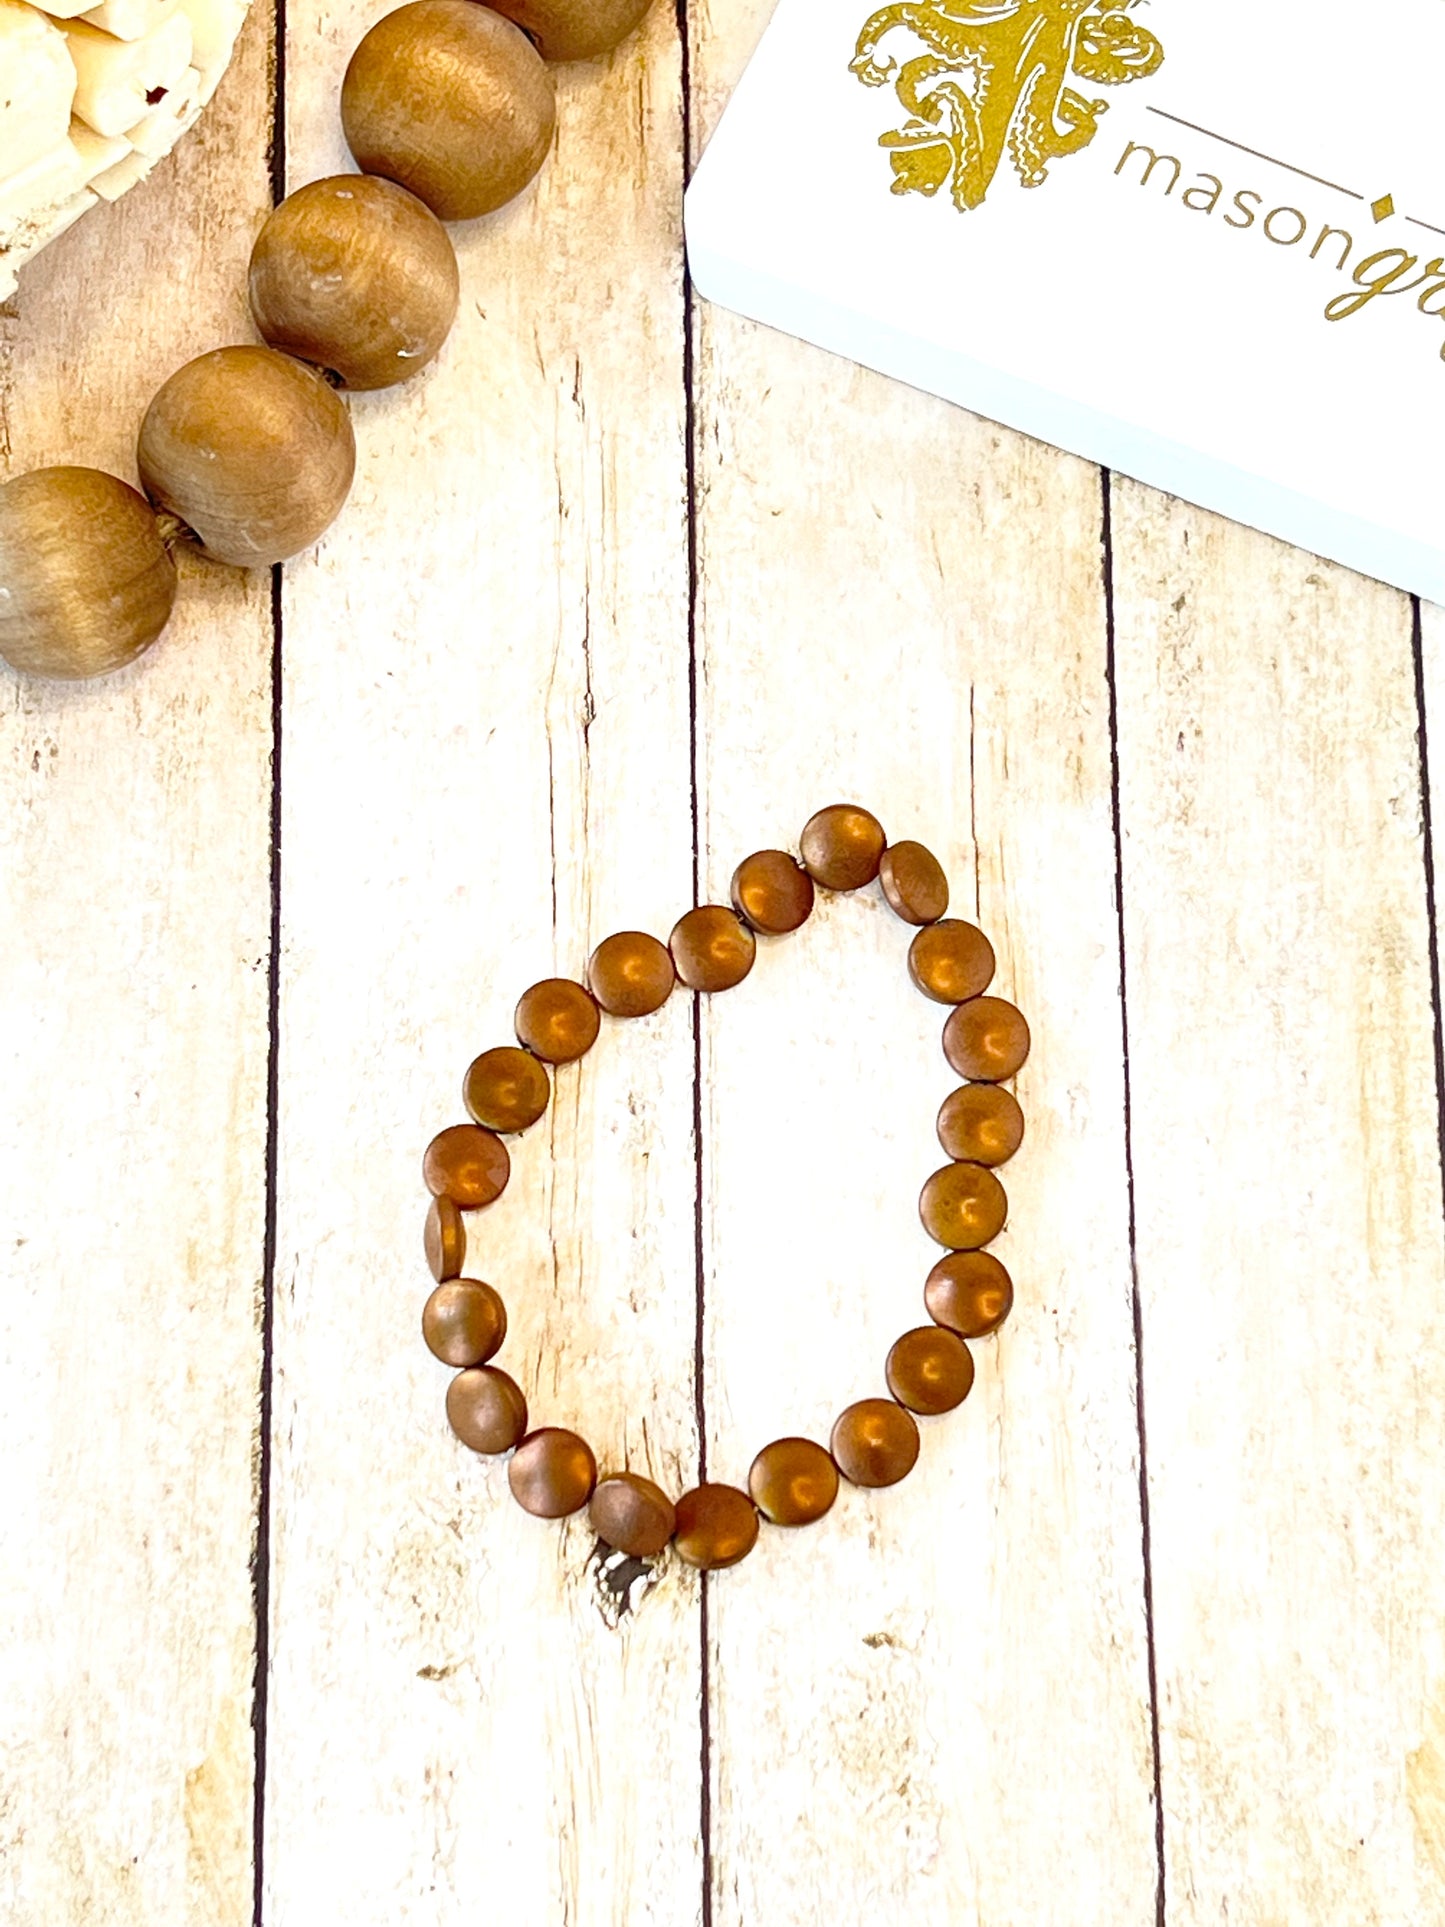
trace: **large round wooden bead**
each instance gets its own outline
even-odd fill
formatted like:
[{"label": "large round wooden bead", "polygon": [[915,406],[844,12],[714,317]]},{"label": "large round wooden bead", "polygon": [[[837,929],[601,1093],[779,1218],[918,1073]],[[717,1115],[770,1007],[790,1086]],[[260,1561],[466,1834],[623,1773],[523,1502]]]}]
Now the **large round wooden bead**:
[{"label": "large round wooden bead", "polygon": [[738,985],[751,972],[756,954],[756,941],[752,931],[730,907],[709,904],[687,912],[671,932],[669,947],[678,979],[691,990],[712,993]]},{"label": "large round wooden bead", "polygon": [[1007,1200],[1003,1187],[990,1170],[972,1163],[953,1163],[934,1173],[926,1183],[920,1197],[920,1215],[925,1229],[937,1242],[954,1250],[974,1250],[990,1242],[1002,1229],[1007,1217]]},{"label": "large round wooden bead", "polygon": [[978,996],[958,1005],[946,1023],[943,1036],[944,1050],[949,1063],[959,1075],[973,1080],[996,1082],[1012,1077],[1028,1058],[1031,1041],[1029,1027],[1021,1012],[1013,1004],[996,997]]},{"label": "large round wooden bead", "polygon": [[955,1409],[966,1398],[973,1385],[975,1374],[974,1360],[960,1337],[934,1324],[905,1333],[890,1350],[886,1364],[887,1383],[895,1399],[916,1414],[935,1416]]},{"label": "large round wooden bead", "polygon": [[588,963],[588,978],[594,997],[603,1010],[616,1017],[635,1018],[653,1013],[667,1000],[677,980],[672,958],[666,946],[648,933],[627,931],[613,934],[598,945]]},{"label": "large round wooden bead", "polygon": [[517,1005],[514,1022],[516,1033],[521,1043],[539,1058],[551,1063],[571,1062],[583,1056],[595,1042],[600,1030],[600,1012],[596,1001],[583,986],[570,979],[553,978],[536,983],[525,992]]},{"label": "large round wooden bead", "polygon": [[526,1129],[544,1113],[550,1097],[550,1081],[544,1065],[531,1052],[512,1046],[500,1046],[486,1051],[473,1061],[465,1076],[463,1090],[464,1103],[474,1122],[495,1132],[514,1133]]},{"label": "large round wooden bead", "polygon": [[810,1523],[824,1516],[835,1502],[839,1488],[839,1472],[830,1454],[812,1440],[789,1436],[775,1441],[761,1449],[751,1465],[748,1481],[749,1491],[758,1511],[774,1525],[795,1526]]},{"label": "large round wooden bead", "polygon": [[745,858],[734,873],[729,891],[734,908],[756,930],[769,936],[792,933],[806,921],[814,905],[815,892],[812,878],[787,852],[764,849]]},{"label": "large round wooden bead", "polygon": [[559,1518],[575,1512],[587,1503],[596,1482],[597,1468],[591,1449],[579,1435],[561,1428],[542,1428],[525,1437],[508,1465],[508,1479],[514,1497],[525,1510],[541,1518]]},{"label": "large round wooden bead", "polygon": [[644,1560],[659,1555],[671,1538],[675,1524],[675,1508],[665,1493],[651,1480],[628,1472],[604,1476],[597,1484],[589,1503],[589,1520],[598,1537],[608,1545],[632,1557]]},{"label": "large round wooden bead", "polygon": [[460,1372],[447,1389],[446,1406],[448,1420],[459,1439],[476,1453],[499,1454],[508,1451],[526,1434],[527,1407],[524,1395],[508,1374],[493,1366],[480,1366]]},{"label": "large round wooden bead", "polygon": [[150,505],[138,492],[114,476],[92,468],[60,466],[21,473],[0,488],[0,657],[24,674],[72,680],[101,675],[129,663],[157,639],[170,616],[176,593],[176,570]]},{"label": "large round wooden bead", "polygon": [[890,845],[884,852],[879,866],[879,882],[888,905],[900,919],[914,925],[930,925],[945,916],[949,902],[949,889],[945,873],[935,856],[921,843],[907,840]]},{"label": "large round wooden bead", "polygon": [[435,1197],[447,1196],[462,1210],[480,1209],[494,1202],[504,1191],[510,1175],[510,1156],[504,1143],[493,1132],[473,1124],[452,1126],[440,1132],[427,1148],[423,1164],[424,1182]]},{"label": "large round wooden bead", "polygon": [[679,1557],[690,1566],[707,1570],[725,1569],[738,1563],[754,1548],[759,1532],[759,1515],[747,1493],[726,1484],[703,1483],[684,1494],[677,1502],[674,1544]]},{"label": "large round wooden bead", "polygon": [[163,384],[147,410],[140,431],[137,459],[142,483],[154,503],[188,525],[211,558],[244,568],[263,567],[285,560],[315,543],[337,517],[351,486],[356,448],[346,407],[321,374],[303,362],[268,347],[233,346],[206,353],[184,365]]},{"label": "large round wooden bead", "polygon": [[459,1277],[465,1260],[466,1241],[464,1224],[459,1210],[449,1197],[434,1197],[426,1216],[424,1232],[424,1246],[427,1262],[434,1278],[440,1283]]},{"label": "large round wooden bead", "polygon": [[456,1279],[439,1284],[427,1300],[422,1317],[423,1334],[428,1347],[437,1358],[450,1366],[467,1367],[483,1364],[497,1352],[506,1336],[507,1322],[505,1307],[500,1295],[490,1286],[478,1280]]},{"label": "large round wooden bead", "polygon": [[566,62],[592,58],[614,48],[634,30],[648,10],[650,0],[499,0],[497,10],[518,23],[536,44],[547,61]]},{"label": "large round wooden bead", "polygon": [[979,995],[992,980],[996,962],[992,945],[982,931],[962,920],[947,919],[921,929],[910,946],[908,960],[909,973],[918,989],[935,1001],[954,1005]]},{"label": "large round wooden bead", "polygon": [[1024,1138],[1025,1125],[1023,1112],[1013,1094],[993,1084],[978,1083],[961,1086],[946,1098],[938,1114],[937,1131],[941,1145],[950,1158],[995,1167],[1007,1162],[1018,1150]]},{"label": "large round wooden bead", "polygon": [[459,295],[458,266],[450,238],[432,211],[401,185],[372,175],[345,175],[310,182],[286,198],[268,217],[253,248],[249,272],[250,303],[260,334],[271,345],[332,372],[350,389],[375,390],[405,381],[420,372],[438,353],[456,317]]},{"label": "large round wooden bead", "polygon": [[865,1399],[848,1407],[835,1421],[830,1440],[832,1456],[843,1475],[854,1485],[872,1488],[889,1486],[901,1480],[913,1467],[919,1455],[920,1438],[915,1419],[893,1399]]},{"label": "large round wooden bead", "polygon": [[1013,1288],[1009,1273],[996,1257],[983,1251],[949,1253],[930,1270],[924,1286],[924,1305],[935,1322],[967,1338],[981,1338],[995,1332],[1007,1318],[1013,1306]]},{"label": "large round wooden bead", "polygon": [[803,863],[815,882],[832,891],[851,892],[863,887],[876,878],[886,845],[886,835],[877,819],[859,806],[834,804],[815,814],[804,827],[800,844]]},{"label": "large round wooden bead", "polygon": [[361,169],[400,183],[445,221],[466,220],[485,214],[510,201],[536,174],[548,152],[555,125],[555,96],[551,75],[526,35],[511,21],[472,0],[414,0],[382,17],[359,42],[346,71],[341,92],[341,118],[347,142]]}]

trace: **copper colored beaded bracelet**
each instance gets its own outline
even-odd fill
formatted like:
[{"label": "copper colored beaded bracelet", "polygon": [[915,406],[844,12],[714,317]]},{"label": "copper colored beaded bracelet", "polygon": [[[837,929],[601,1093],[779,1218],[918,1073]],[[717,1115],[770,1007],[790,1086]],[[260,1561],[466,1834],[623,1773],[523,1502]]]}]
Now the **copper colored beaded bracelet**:
[{"label": "copper colored beaded bracelet", "polygon": [[[705,904],[680,919],[667,946],[643,932],[621,932],[600,943],[587,965],[588,986],[560,977],[531,986],[516,1008],[517,1045],[488,1049],[467,1070],[463,1099],[474,1122],[444,1129],[426,1150],[422,1172],[433,1199],[426,1222],[426,1255],[437,1284],[423,1311],[423,1333],[434,1356],[459,1370],[446,1393],[447,1418],[459,1439],[478,1454],[510,1453],[510,1488],[524,1510],[556,1519],[589,1507],[590,1522],[604,1544],[638,1560],[659,1555],[670,1540],[685,1563],[708,1570],[736,1565],[756,1544],[760,1517],[782,1527],[811,1523],[832,1508],[841,1477],[867,1488],[894,1485],[914,1467],[921,1444],[915,1415],[937,1416],[959,1406],[972,1388],[976,1367],[965,1340],[995,1332],[1011,1310],[1013,1290],[1004,1265],[983,1249],[1003,1228],[1008,1202],[993,1169],[1013,1156],[1024,1136],[1023,1112],[1001,1083],[1018,1072],[1029,1052],[1029,1027],[1013,1004],[984,994],[995,970],[988,937],[968,922],[946,918],[949,886],[935,857],[916,841],[888,845],[879,821],[860,807],[835,804],[812,817],[801,834],[801,865],[782,850],[761,851],[745,859],[731,879],[732,907]],[[834,892],[856,891],[876,879],[897,917],[918,928],[907,955],[911,980],[926,996],[953,1007],[942,1034],[945,1056],[965,1082],[941,1106],[937,1132],[951,1162],[928,1178],[919,1200],[923,1225],[947,1253],[927,1276],[923,1297],[933,1323],[903,1334],[886,1357],[889,1398],[863,1398],[838,1416],[827,1449],[807,1438],[785,1437],[762,1448],[749,1469],[748,1488],[702,1483],[673,1503],[653,1481],[624,1469],[601,1476],[588,1443],[572,1431],[550,1426],[529,1430],[527,1401],[515,1381],[493,1363],[508,1328],[503,1300],[490,1284],[462,1277],[466,1244],[462,1213],[495,1203],[507,1184],[511,1160],[502,1135],[521,1132],[542,1116],[551,1095],[547,1065],[579,1060],[598,1038],[602,1014],[633,1019],[660,1009],[676,984],[708,994],[737,986],[753,967],[757,933],[779,937],[799,928],[813,909],[815,885]]]}]

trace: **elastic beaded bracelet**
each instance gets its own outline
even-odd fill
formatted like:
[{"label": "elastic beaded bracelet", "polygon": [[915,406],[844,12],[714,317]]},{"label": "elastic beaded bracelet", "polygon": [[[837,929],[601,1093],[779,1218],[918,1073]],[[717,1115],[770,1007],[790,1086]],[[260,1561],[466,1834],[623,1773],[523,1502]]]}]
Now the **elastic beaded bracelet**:
[{"label": "elastic beaded bracelet", "polygon": [[[460,1441],[478,1454],[511,1454],[508,1483],[520,1506],[539,1517],[561,1518],[588,1506],[590,1522],[603,1544],[634,1559],[653,1559],[670,1543],[684,1562],[708,1570],[736,1565],[757,1543],[761,1519],[781,1527],[811,1523],[831,1510],[842,1478],[867,1489],[896,1484],[914,1467],[921,1447],[917,1416],[939,1416],[963,1403],[974,1383],[975,1364],[966,1341],[996,1332],[1012,1308],[1013,1287],[1005,1266],[983,1248],[1004,1228],[1008,1201],[994,1170],[1017,1152],[1025,1129],[1019,1104],[1001,1085],[1022,1067],[1030,1048],[1029,1026],[1013,1004],[985,994],[996,968],[992,945],[974,925],[947,917],[948,885],[936,858],[918,842],[888,845],[878,819],[855,805],[834,805],[811,817],[801,836],[801,864],[781,850],[746,857],[731,880],[732,907],[706,904],[684,914],[666,945],[646,933],[622,932],[600,943],[588,963],[587,983],[551,978],[529,988],[516,1007],[517,1045],[494,1047],[474,1060],[463,1083],[470,1123],[449,1126],[427,1147],[422,1170],[432,1198],[424,1231],[427,1260],[437,1284],[422,1313],[423,1334],[434,1356],[457,1370],[445,1398],[448,1420]],[[758,1452],[743,1488],[703,1482],[673,1501],[650,1479],[625,1469],[600,1474],[589,1444],[569,1429],[532,1428],[522,1388],[494,1362],[508,1331],[505,1305],[491,1284],[461,1276],[467,1247],[462,1212],[491,1205],[507,1185],[511,1162],[502,1134],[521,1132],[541,1117],[551,1096],[548,1066],[575,1061],[597,1041],[603,1013],[622,1019],[650,1015],[679,983],[701,994],[732,988],[752,970],[758,934],[775,937],[798,929],[812,911],[815,888],[852,893],[877,879],[894,914],[917,929],[908,953],[909,976],[922,994],[951,1008],[943,1033],[944,1055],[965,1083],[945,1100],[938,1117],[938,1135],[950,1162],[927,1179],[919,1201],[923,1227],[948,1252],[928,1273],[923,1298],[932,1323],[903,1334],[884,1364],[889,1397],[864,1398],[839,1414],[826,1448],[809,1438],[781,1437]]]}]

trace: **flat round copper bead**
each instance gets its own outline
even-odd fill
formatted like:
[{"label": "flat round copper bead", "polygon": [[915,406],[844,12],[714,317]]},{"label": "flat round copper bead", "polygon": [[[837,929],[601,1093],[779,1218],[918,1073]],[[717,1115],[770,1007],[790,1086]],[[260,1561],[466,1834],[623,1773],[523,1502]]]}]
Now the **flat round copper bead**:
[{"label": "flat round copper bead", "polygon": [[1010,1160],[1023,1142],[1025,1127],[1023,1112],[1013,1094],[993,1084],[981,1083],[962,1086],[945,1099],[938,1115],[937,1132],[943,1149],[950,1158],[996,1167]]},{"label": "flat round copper bead", "polygon": [[921,843],[907,840],[890,845],[884,852],[879,866],[879,882],[888,905],[900,919],[913,925],[931,925],[945,916],[949,902],[949,889],[946,876],[936,857]]},{"label": "flat round copper bead", "polygon": [[472,1450],[484,1454],[500,1454],[513,1448],[526,1432],[527,1405],[519,1386],[504,1372],[492,1366],[480,1366],[460,1372],[449,1384],[446,1399],[447,1418],[458,1438]]},{"label": "flat round copper bead", "polygon": [[975,1370],[973,1359],[961,1337],[934,1324],[905,1333],[890,1350],[886,1365],[887,1382],[895,1400],[916,1414],[935,1416],[951,1411],[963,1402],[974,1384]]},{"label": "flat round copper bead", "polygon": [[452,1126],[437,1134],[424,1155],[423,1176],[428,1189],[436,1196],[447,1196],[462,1210],[479,1209],[492,1203],[504,1192],[510,1173],[510,1157],[504,1143],[493,1132],[473,1124]]},{"label": "flat round copper bead", "polygon": [[448,1197],[434,1198],[428,1209],[424,1230],[424,1246],[427,1262],[434,1278],[440,1283],[459,1277],[465,1260],[466,1243],[465,1230],[459,1210]]},{"label": "flat round copper bead", "polygon": [[472,1062],[464,1078],[463,1097],[468,1113],[478,1125],[495,1132],[510,1133],[523,1131],[543,1115],[550,1098],[550,1080],[543,1064],[529,1051],[513,1046],[498,1046],[483,1053]]},{"label": "flat round copper bead", "polygon": [[537,983],[525,991],[516,1008],[514,1025],[520,1044],[548,1063],[563,1063],[577,1060],[591,1048],[600,1031],[600,1014],[596,1001],[582,985],[570,979],[552,978]]},{"label": "flat round copper bead", "polygon": [[603,1010],[616,1017],[635,1018],[648,1015],[660,1008],[672,991],[676,978],[671,953],[659,940],[644,932],[624,931],[606,938],[594,951],[588,965],[588,978],[594,997]]},{"label": "flat round copper bead", "polygon": [[709,993],[726,990],[742,982],[751,971],[756,955],[756,941],[752,931],[730,907],[706,904],[686,913],[672,930],[669,947],[678,979],[690,990]]},{"label": "flat round copper bead", "polygon": [[1031,1041],[1029,1027],[1021,1012],[1011,1003],[996,997],[977,996],[955,1009],[945,1025],[943,1043],[948,1063],[963,1077],[979,1081],[998,1082],[1013,1076],[1028,1058]]},{"label": "flat round copper bead", "polygon": [[422,1317],[423,1334],[430,1350],[442,1362],[455,1367],[469,1367],[483,1364],[497,1352],[506,1336],[507,1322],[505,1306],[499,1294],[485,1282],[460,1278],[438,1284],[427,1300]]},{"label": "flat round copper bead", "polygon": [[1002,1230],[1007,1216],[1007,1197],[998,1179],[984,1167],[969,1163],[953,1163],[932,1174],[920,1195],[920,1215],[925,1229],[937,1242],[954,1250],[973,1250],[989,1243]]},{"label": "flat round copper bead", "polygon": [[996,963],[992,944],[982,931],[961,919],[946,919],[920,930],[909,948],[908,969],[915,986],[934,1001],[957,1005],[966,999],[978,997],[993,979]]},{"label": "flat round copper bead", "polygon": [[813,880],[788,853],[776,850],[763,850],[746,857],[734,873],[729,891],[735,909],[755,930],[768,935],[786,935],[801,927],[813,909],[815,894]]},{"label": "flat round copper bead", "polygon": [[835,1422],[830,1441],[832,1456],[842,1474],[854,1485],[870,1488],[886,1487],[898,1482],[915,1466],[921,1441],[916,1423],[910,1413],[892,1399],[873,1398],[857,1402],[846,1409]]},{"label": "flat round copper bead", "polygon": [[833,1506],[839,1490],[839,1473],[835,1463],[825,1448],[806,1438],[790,1437],[774,1441],[757,1454],[748,1477],[749,1492],[758,1510],[774,1525],[795,1526],[810,1523],[824,1516]]},{"label": "flat round copper bead", "polygon": [[866,810],[854,805],[832,805],[815,814],[804,827],[800,844],[803,864],[816,883],[836,892],[854,892],[875,880],[886,846],[886,837],[880,822]]},{"label": "flat round copper bead", "polygon": [[576,1433],[560,1428],[541,1428],[523,1439],[508,1465],[508,1479],[514,1497],[523,1508],[539,1518],[559,1518],[578,1511],[588,1500],[596,1483],[597,1468],[591,1449]]},{"label": "flat round copper bead", "polygon": [[653,1558],[663,1550],[675,1529],[675,1507],[659,1486],[643,1476],[619,1472],[599,1479],[589,1504],[589,1521],[600,1539],[613,1548],[637,1559]]},{"label": "flat round copper bead", "polygon": [[991,1254],[983,1251],[952,1252],[934,1265],[925,1282],[924,1295],[925,1306],[934,1321],[968,1339],[990,1335],[1003,1324],[1013,1306],[1013,1286],[1007,1269]]},{"label": "flat round copper bead", "polygon": [[674,1544],[677,1553],[688,1565],[707,1570],[723,1569],[739,1563],[754,1547],[759,1533],[759,1515],[747,1493],[729,1485],[704,1483],[684,1494],[677,1502]]}]

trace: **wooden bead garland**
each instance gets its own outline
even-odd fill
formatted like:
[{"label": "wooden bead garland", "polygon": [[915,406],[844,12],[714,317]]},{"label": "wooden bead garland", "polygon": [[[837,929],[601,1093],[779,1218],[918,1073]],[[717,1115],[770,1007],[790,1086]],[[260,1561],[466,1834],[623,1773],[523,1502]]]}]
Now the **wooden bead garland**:
[{"label": "wooden bead garland", "polygon": [[[460,1442],[483,1455],[513,1451],[507,1476],[516,1501],[538,1517],[561,1518],[587,1507],[599,1540],[632,1558],[654,1559],[670,1541],[684,1563],[714,1571],[740,1563],[757,1542],[761,1521],[790,1528],[822,1519],[836,1501],[841,1477],[864,1489],[893,1485],[910,1473],[921,1451],[917,1416],[940,1416],[962,1403],[974,1384],[975,1362],[966,1342],[996,1332],[1012,1308],[1009,1272],[983,1247],[1003,1228],[1008,1202],[994,1171],[1023,1141],[1022,1112],[1000,1083],[1019,1069],[1029,1052],[1028,1026],[1013,1004],[984,994],[993,973],[993,949],[974,926],[945,917],[948,889],[936,859],[918,843],[888,846],[878,819],[853,806],[835,806],[812,817],[801,838],[802,865],[782,851],[758,852],[741,863],[733,880],[734,909],[709,904],[685,913],[667,946],[643,932],[623,932],[600,943],[587,966],[590,989],[571,979],[548,979],[526,991],[516,1010],[517,1045],[496,1046],[473,1061],[463,1086],[472,1124],[448,1126],[428,1146],[422,1170],[432,1196],[425,1232],[426,1257],[437,1284],[423,1311],[423,1336],[437,1359],[459,1369],[446,1394],[447,1416]],[[600,1471],[588,1443],[571,1431],[546,1426],[532,1430],[522,1390],[492,1361],[506,1338],[506,1307],[492,1285],[462,1277],[466,1249],[461,1210],[480,1208],[500,1194],[511,1165],[500,1132],[519,1132],[543,1115],[552,1088],[546,1065],[580,1059],[600,1034],[602,1011],[627,1021],[660,1009],[677,982],[707,994],[740,984],[752,966],[758,936],[796,930],[812,908],[814,888],[854,891],[876,879],[898,918],[919,928],[908,958],[912,981],[932,999],[952,1004],[944,1035],[950,1063],[973,1080],[946,1099],[938,1124],[949,1163],[927,1180],[919,1203],[923,1224],[948,1253],[929,1272],[923,1298],[932,1323],[902,1334],[888,1354],[884,1373],[890,1396],[863,1398],[839,1414],[826,1447],[806,1438],[781,1437],[757,1453],[745,1489],[707,1481],[672,1501],[653,1481],[626,1469]]]},{"label": "wooden bead garland", "polygon": [[[250,569],[282,562],[321,539],[346,501],[356,464],[350,416],[336,388],[370,390],[409,380],[439,352],[457,313],[460,275],[444,221],[472,219],[503,206],[526,187],[544,163],[556,128],[555,90],[547,61],[592,58],[618,45],[642,21],[649,0],[410,0],[372,25],[353,54],[340,90],[343,130],[362,173],[308,183],[271,213],[257,240],[250,265],[250,305],[265,346],[228,345],[178,369],[154,396],[139,433],[137,464],[148,501],[104,471],[79,467],[38,470],[0,485],[0,657],[27,675],[72,679],[105,674],[134,659],[159,638],[175,595],[174,545],[193,540],[210,560]],[[548,1017],[564,1050],[550,1062],[581,1054],[586,1025],[553,998]]]}]

